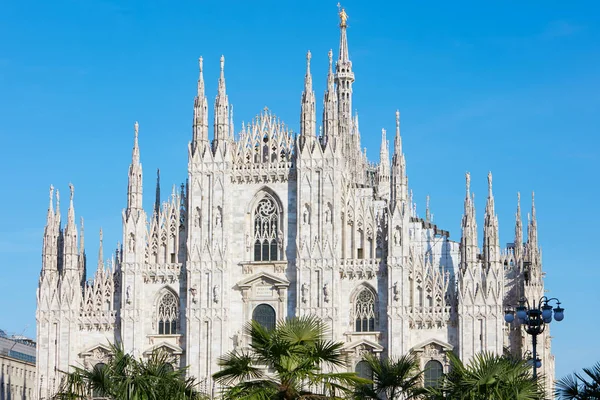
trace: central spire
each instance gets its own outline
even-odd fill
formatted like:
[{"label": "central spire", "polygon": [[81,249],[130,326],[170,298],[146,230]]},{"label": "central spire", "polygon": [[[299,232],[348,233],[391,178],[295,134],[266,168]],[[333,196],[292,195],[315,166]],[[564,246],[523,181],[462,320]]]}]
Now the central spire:
[{"label": "central spire", "polygon": [[343,9],[338,2],[340,25],[340,43],[339,56],[336,65],[335,81],[337,84],[338,110],[339,126],[339,133],[343,141],[346,141],[351,133],[352,127],[352,84],[354,81],[354,75],[352,71],[352,64],[349,58],[348,46],[346,29],[348,16],[344,8]]},{"label": "central spire", "polygon": [[340,3],[338,3],[339,14],[341,35],[340,37],[339,62],[349,62],[348,46],[347,41],[347,36],[346,32],[348,15],[345,11],[345,9],[341,7]]},{"label": "central spire", "polygon": [[230,139],[229,117],[230,118],[228,97],[226,93],[226,89],[224,71],[224,66],[225,60],[224,56],[221,56],[220,61],[220,75],[218,83],[218,92],[215,102],[214,134],[214,151],[218,148],[220,144]]}]

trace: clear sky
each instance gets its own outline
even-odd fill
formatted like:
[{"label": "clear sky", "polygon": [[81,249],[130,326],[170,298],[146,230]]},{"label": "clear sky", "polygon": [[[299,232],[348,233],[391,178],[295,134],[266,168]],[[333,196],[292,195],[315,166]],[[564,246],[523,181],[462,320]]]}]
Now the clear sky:
[{"label": "clear sky", "polygon": [[[156,168],[160,168],[164,199],[173,185],[185,181],[187,172],[187,144],[191,137],[192,106],[196,88],[198,56],[203,55],[207,93],[211,105],[216,93],[220,55],[224,53],[227,90],[238,129],[266,106],[298,132],[306,50],[312,50],[312,71],[320,116],[329,48],[338,48],[337,1],[229,1],[5,0],[0,3],[0,166],[2,182],[0,201],[0,328],[35,337],[35,294],[41,263],[41,247],[50,183],[63,192],[63,221],[66,217],[68,182],[75,184],[75,214],[84,217],[89,275],[95,270],[99,228],[104,228],[105,255],[121,238],[121,211],[126,203],[127,171],[131,155],[134,121],[139,121],[147,211],[152,208]],[[548,295],[560,297],[566,309],[566,319],[552,328],[558,376],[600,361],[600,323],[594,310],[599,301],[600,271],[595,237],[599,223],[600,7],[597,1],[401,1],[387,2],[348,0],[344,4],[349,15],[349,47],[355,73],[354,106],[359,112],[363,143],[372,161],[377,161],[382,127],[393,133],[396,109],[400,108],[409,182],[422,215],[428,194],[436,223],[459,241],[464,194],[464,172],[471,171],[480,228],[483,222],[488,170],[494,173],[494,187],[502,243],[513,242],[517,191],[521,191],[524,223],[534,189]]]}]

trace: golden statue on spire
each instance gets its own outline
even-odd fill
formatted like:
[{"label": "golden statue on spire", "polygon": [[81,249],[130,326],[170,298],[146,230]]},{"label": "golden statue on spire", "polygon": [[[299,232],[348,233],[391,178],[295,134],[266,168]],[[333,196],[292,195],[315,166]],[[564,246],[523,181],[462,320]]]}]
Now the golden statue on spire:
[{"label": "golden statue on spire", "polygon": [[347,26],[347,22],[348,16],[344,8],[342,8],[340,3],[338,2],[337,6],[338,6],[340,21],[340,27],[344,28]]}]

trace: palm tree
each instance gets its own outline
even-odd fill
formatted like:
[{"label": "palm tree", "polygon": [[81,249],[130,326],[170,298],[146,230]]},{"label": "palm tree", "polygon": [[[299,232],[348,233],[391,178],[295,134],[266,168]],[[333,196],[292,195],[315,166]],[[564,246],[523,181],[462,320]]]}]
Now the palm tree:
[{"label": "palm tree", "polygon": [[420,370],[419,363],[414,354],[408,354],[396,359],[385,358],[381,359],[373,355],[369,354],[364,357],[364,360],[368,365],[372,374],[373,384],[363,384],[358,386],[355,395],[355,399],[385,399],[389,400],[404,399],[414,399],[419,398],[421,392],[421,382],[423,371]]},{"label": "palm tree", "polygon": [[561,399],[570,400],[595,400],[600,399],[600,361],[591,368],[584,368],[583,371],[585,375],[578,373],[574,373],[563,378],[556,382],[556,396]]},{"label": "palm tree", "polygon": [[[212,376],[218,383],[226,387],[223,392],[223,399],[254,400],[279,399],[283,400],[306,399],[337,399],[340,394],[349,394],[354,385],[369,382],[360,378],[354,373],[336,371],[346,366],[342,352],[342,343],[325,340],[326,327],[319,318],[312,316],[305,316],[292,318],[278,322],[275,328],[269,330],[256,321],[251,321],[245,328],[251,340],[249,349],[240,351],[235,350],[218,359],[222,370]],[[322,372],[327,369],[334,372]]]},{"label": "palm tree", "polygon": [[185,370],[174,370],[165,352],[153,352],[148,360],[138,360],[126,353],[121,345],[111,344],[111,359],[105,364],[97,364],[90,370],[74,366],[72,372],[67,373],[58,392],[54,397],[55,400],[89,399],[90,395],[115,400],[157,400],[162,399],[185,400],[198,400],[205,397],[196,392],[194,378],[185,378]]},{"label": "palm tree", "polygon": [[465,400],[540,400],[544,398],[544,391],[540,380],[535,380],[531,375],[531,368],[524,360],[484,352],[476,355],[466,367],[454,353],[447,353],[451,363],[450,372],[443,378],[440,386],[436,388],[427,388],[427,399],[434,400],[442,399]]}]

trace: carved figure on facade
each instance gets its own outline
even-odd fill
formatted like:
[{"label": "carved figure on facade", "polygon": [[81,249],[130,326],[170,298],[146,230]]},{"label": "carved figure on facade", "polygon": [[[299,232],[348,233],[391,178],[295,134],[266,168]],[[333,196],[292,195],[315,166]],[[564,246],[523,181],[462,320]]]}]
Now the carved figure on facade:
[{"label": "carved figure on facade", "polygon": [[217,304],[218,302],[219,304],[220,296],[220,290],[219,285],[214,285],[213,288],[213,302]]},{"label": "carved figure on facade", "polygon": [[306,304],[308,299],[307,294],[308,296],[308,287],[306,283],[303,283],[301,287],[301,297],[302,303],[304,303]]},{"label": "carved figure on facade", "polygon": [[323,296],[324,302],[328,303],[330,299],[329,286],[328,282],[327,284],[326,282],[323,287]]}]

